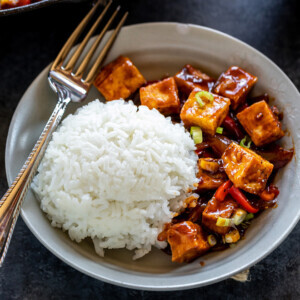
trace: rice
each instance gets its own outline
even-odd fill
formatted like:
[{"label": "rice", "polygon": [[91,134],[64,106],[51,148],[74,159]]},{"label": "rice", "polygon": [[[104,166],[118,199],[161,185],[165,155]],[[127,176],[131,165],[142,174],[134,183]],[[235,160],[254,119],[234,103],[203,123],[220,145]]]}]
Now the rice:
[{"label": "rice", "polygon": [[135,249],[134,260],[150,252],[152,245],[162,249],[167,244],[156,239],[164,224],[170,221],[175,213],[181,209],[187,192],[192,189],[197,181],[195,174],[197,158],[194,152],[194,143],[182,125],[172,123],[170,118],[166,118],[155,110],[150,110],[144,106],[136,107],[133,103],[122,100],[112,101],[104,104],[96,100],[77,110],[74,115],[69,115],[54,134],[34,179],[32,186],[40,201],[41,207],[51,221],[51,225],[67,231],[71,239],[79,242],[88,237],[92,239],[97,253],[103,257],[105,248],[120,248]]}]

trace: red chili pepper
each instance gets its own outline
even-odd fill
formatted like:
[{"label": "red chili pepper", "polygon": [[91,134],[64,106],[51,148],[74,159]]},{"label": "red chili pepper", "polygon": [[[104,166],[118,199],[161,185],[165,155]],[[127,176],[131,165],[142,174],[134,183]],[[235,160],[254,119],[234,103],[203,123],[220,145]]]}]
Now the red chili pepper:
[{"label": "red chili pepper", "polygon": [[222,124],[223,127],[232,134],[234,134],[238,139],[242,139],[244,136],[243,132],[241,131],[235,121],[228,115],[227,115],[224,120]]},{"label": "red chili pepper", "polygon": [[279,191],[277,187],[271,184],[271,185],[266,188],[260,195],[260,198],[265,201],[269,201],[273,200],[279,195]]},{"label": "red chili pepper", "polygon": [[237,188],[233,186],[229,189],[229,192],[234,199],[248,212],[251,213],[256,213],[260,210],[251,205],[251,204],[243,193]]},{"label": "red chili pepper", "polygon": [[224,182],[217,190],[215,194],[216,201],[217,200],[221,202],[224,201],[226,197],[229,192],[230,187],[231,189],[232,183],[229,179],[228,181]]}]

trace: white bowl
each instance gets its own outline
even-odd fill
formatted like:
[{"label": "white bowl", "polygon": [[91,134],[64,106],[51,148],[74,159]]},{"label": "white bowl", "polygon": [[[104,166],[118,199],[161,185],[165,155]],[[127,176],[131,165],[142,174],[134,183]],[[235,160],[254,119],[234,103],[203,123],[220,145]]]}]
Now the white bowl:
[{"label": "white bowl", "polygon": [[[285,115],[283,125],[289,131],[282,142],[288,147],[294,146],[296,154],[292,161],[276,176],[276,183],[281,191],[278,200],[278,208],[265,211],[255,220],[246,233],[246,238],[238,243],[237,247],[219,252],[210,253],[189,264],[171,263],[170,256],[156,249],[138,261],[131,261],[132,252],[122,250],[109,250],[104,258],[97,256],[90,241],[86,241],[79,244],[71,241],[67,235],[60,230],[51,227],[49,222],[40,209],[38,202],[30,190],[23,205],[21,214],[26,224],[43,245],[65,262],[85,274],[110,283],[132,288],[150,290],[171,290],[193,288],[213,283],[222,280],[250,267],[262,259],[277,247],[287,236],[299,219],[300,205],[299,196],[299,157],[300,141],[298,137],[300,130],[300,95],[288,77],[272,62],[258,51],[238,40],[220,32],[199,26],[171,23],[151,23],[130,26],[123,28],[107,60],[111,61],[121,54],[129,56],[148,80],[160,78],[167,73],[174,74],[185,64],[193,64],[211,75],[217,76],[231,65],[238,65],[259,78],[252,94],[268,93],[275,98],[276,105],[283,110]],[[56,96],[48,86],[47,77],[48,67],[34,81],[23,96],[16,110],[10,126],[6,148],[6,170],[9,183],[11,183],[28,155],[56,103]],[[86,102],[100,97],[99,93],[93,88]],[[73,112],[79,105],[72,103],[67,113]],[[202,261],[206,262],[204,266],[199,265]]]}]

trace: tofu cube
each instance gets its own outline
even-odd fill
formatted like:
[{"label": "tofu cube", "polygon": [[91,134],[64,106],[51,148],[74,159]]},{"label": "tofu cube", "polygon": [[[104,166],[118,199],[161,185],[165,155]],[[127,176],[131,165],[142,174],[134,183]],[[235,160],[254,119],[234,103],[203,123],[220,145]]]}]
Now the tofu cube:
[{"label": "tofu cube", "polygon": [[94,82],[95,87],[100,91],[107,101],[116,100],[121,98],[126,99],[147,81],[134,65],[130,59],[126,57],[120,56],[119,58],[105,66],[100,72],[96,78]]},{"label": "tofu cube", "polygon": [[215,134],[216,130],[222,123],[229,111],[230,101],[229,99],[215,94],[211,94],[215,97],[213,101],[207,99],[203,99],[204,106],[203,104],[202,108],[197,101],[196,94],[202,89],[196,88],[191,93],[188,99],[184,104],[181,110],[180,117],[183,122],[186,126],[198,126],[205,132],[211,135]]},{"label": "tofu cube", "polygon": [[238,204],[229,196],[227,196],[224,201],[221,202],[213,198],[207,203],[207,205],[204,210],[202,216],[202,224],[207,228],[212,231],[222,235],[226,234],[231,228],[230,226],[224,226],[226,227],[218,226],[216,224],[219,217],[225,218],[229,218],[233,215],[234,211],[238,208]]},{"label": "tofu cube", "polygon": [[167,115],[174,113],[180,113],[180,100],[179,100],[177,87],[175,81],[173,77],[170,77],[159,82],[140,88],[140,98],[141,104],[146,106],[152,109],[154,108],[161,112],[162,114]]},{"label": "tofu cube", "polygon": [[273,113],[268,105],[264,100],[259,102],[255,103],[241,112],[236,115],[241,124],[249,135],[256,146],[261,146],[270,143],[279,139],[284,136],[284,132],[281,128],[281,125],[278,119]]},{"label": "tofu cube", "polygon": [[256,153],[233,142],[226,149],[222,156],[224,170],[229,178],[233,183],[235,187],[240,188],[245,191],[254,194],[259,194],[265,189],[267,181],[272,172],[273,168],[273,164],[269,162]]},{"label": "tofu cube", "polygon": [[218,170],[214,172],[209,172],[203,169],[201,163],[203,159],[204,161],[203,157],[198,160],[198,167],[197,178],[199,178],[198,187],[197,185],[197,190],[200,191],[215,190],[227,180],[227,177],[225,173]]},{"label": "tofu cube", "polygon": [[172,225],[168,231],[167,236],[167,240],[170,245],[172,253],[172,261],[181,263],[190,261],[198,257],[203,254],[211,248],[208,243],[205,235],[201,227],[197,224],[187,221],[183,222]]},{"label": "tofu cube", "polygon": [[213,91],[215,93],[228,98],[231,100],[231,106],[234,110],[238,108],[238,106],[245,102],[246,97],[248,93],[257,80],[257,78],[244,70],[236,66],[231,66],[226,72],[221,75],[215,84]]},{"label": "tofu cube", "polygon": [[188,97],[191,92],[197,87],[203,90],[207,91],[211,91],[214,85],[215,81],[214,79],[197,69],[196,69],[190,65],[185,65],[175,76],[175,80],[179,90],[184,96]]}]

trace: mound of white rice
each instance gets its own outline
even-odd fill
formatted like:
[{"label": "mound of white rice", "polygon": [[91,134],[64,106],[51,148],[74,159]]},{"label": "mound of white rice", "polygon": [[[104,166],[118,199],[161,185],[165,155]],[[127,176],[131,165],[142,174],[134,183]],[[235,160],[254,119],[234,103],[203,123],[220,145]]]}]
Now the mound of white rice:
[{"label": "mound of white rice", "polygon": [[163,116],[156,110],[150,110],[144,106],[137,108],[132,102],[126,103],[122,99],[104,104],[96,100],[77,110],[74,115],[69,115],[54,134],[32,185],[41,202],[41,208],[48,215],[52,225],[68,231],[70,238],[78,242],[87,237],[92,237],[98,255],[104,255],[104,248],[126,248],[136,250],[134,258],[138,258],[150,251],[152,245],[161,248],[166,246],[165,242],[157,242],[157,236],[165,223],[170,221],[174,213],[181,208],[185,194],[197,181],[195,174],[197,158],[194,152],[194,142],[180,124],[173,125],[170,119]]}]

